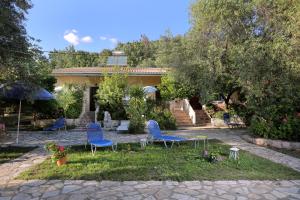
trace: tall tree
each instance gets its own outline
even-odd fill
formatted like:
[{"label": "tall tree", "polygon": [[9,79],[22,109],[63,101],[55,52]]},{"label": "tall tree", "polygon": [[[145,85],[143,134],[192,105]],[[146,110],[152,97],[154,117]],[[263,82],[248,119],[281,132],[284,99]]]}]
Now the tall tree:
[{"label": "tall tree", "polygon": [[[235,52],[238,44],[243,44],[247,38],[251,36],[253,25],[252,19],[253,15],[252,5],[253,5],[252,1],[197,1],[191,6],[192,20],[192,29],[188,34],[189,48],[193,58],[192,58],[188,64],[189,67],[182,66],[186,69],[181,70],[187,73],[187,78],[191,77],[190,82],[194,82],[201,89],[202,99],[206,100],[210,100],[218,95],[222,97],[227,105],[233,93],[241,91],[241,84],[239,78],[238,79],[240,63],[236,62],[239,58],[238,52]],[[193,80],[196,75],[197,81]],[[196,73],[192,77],[191,73]]]},{"label": "tall tree", "polygon": [[157,42],[157,50],[155,54],[155,62],[157,66],[162,67],[169,67],[167,68],[174,67],[178,67],[182,65],[186,62],[187,58],[186,40],[183,36],[179,35],[175,36],[168,30],[165,34],[161,36],[159,40]]},{"label": "tall tree", "polygon": [[1,42],[0,49],[0,64],[3,66],[14,61],[18,61],[20,58],[29,57],[27,54],[31,43],[28,42],[28,37],[23,23],[26,19],[25,16],[27,12],[32,6],[30,2],[26,0],[22,0],[18,1],[14,0],[5,0],[0,2],[0,35],[1,33],[0,42]]},{"label": "tall tree", "polygon": [[[189,41],[189,47],[192,53],[192,58],[188,64],[178,69],[185,78],[199,87],[203,95],[209,97],[212,93],[220,94],[228,104],[231,96],[235,92],[244,93],[246,98],[243,105],[247,112],[264,122],[270,132],[280,135],[286,127],[285,121],[290,118],[294,118],[294,114],[299,108],[300,90],[299,86],[300,76],[299,44],[300,24],[300,2],[295,0],[283,1],[253,0],[249,1],[239,0],[199,0],[194,2],[191,8],[191,15],[192,27],[187,36]],[[288,130],[295,130],[291,128]]]},{"label": "tall tree", "polygon": [[27,0],[4,0],[0,2],[0,44],[0,82],[12,81],[17,79],[21,79],[31,81],[35,81],[34,77],[31,79],[31,74],[35,71],[29,69],[30,64],[34,63],[33,58],[37,56],[40,58],[41,53],[39,48],[33,44],[34,39],[28,36],[24,25],[25,17],[28,11],[32,6],[31,2]]},{"label": "tall tree", "polygon": [[52,68],[60,68],[81,67],[88,67],[101,66],[105,66],[108,56],[112,55],[111,54],[111,50],[105,49],[101,52],[98,54],[99,53],[89,52],[80,50],[76,50],[72,45],[68,47],[67,47],[63,50],[56,50],[52,51],[49,55],[50,60]]},{"label": "tall tree", "polygon": [[112,55],[112,51],[109,49],[104,49],[100,52],[99,57],[99,61],[98,59],[99,66],[106,66],[108,57]]},{"label": "tall tree", "polygon": [[[156,49],[155,41],[151,41],[144,35],[142,35],[140,40],[138,41],[129,42],[125,43],[119,43],[116,49],[124,51],[127,56],[127,62],[129,67],[141,67],[139,66],[146,67],[153,67],[155,59],[155,55]],[[149,65],[151,66],[146,66]]]}]

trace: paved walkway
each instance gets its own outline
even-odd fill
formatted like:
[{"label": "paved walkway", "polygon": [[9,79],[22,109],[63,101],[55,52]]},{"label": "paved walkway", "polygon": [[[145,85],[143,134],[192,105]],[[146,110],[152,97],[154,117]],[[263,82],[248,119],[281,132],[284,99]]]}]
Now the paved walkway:
[{"label": "paved walkway", "polygon": [[203,199],[214,200],[223,199],[234,200],[257,199],[300,199],[299,189],[300,187],[300,181],[213,181],[191,181],[187,182],[159,181],[129,181],[121,182],[101,181],[103,182],[77,180],[73,181],[49,180],[51,181],[39,180],[24,181],[14,180],[5,185],[1,185],[0,194],[0,199],[25,200],[35,200],[39,199],[56,200],[65,200],[103,199],[112,200],[118,199],[131,200],[138,200],[142,199],[146,200],[163,199],[191,200],[196,199]]},{"label": "paved walkway", "polygon": [[[36,145],[41,147],[11,162],[0,165],[0,200],[52,199],[242,199],[300,199],[300,180],[288,181],[249,181],[245,180],[235,181],[192,181],[184,182],[162,181],[140,181],[118,182],[104,181],[100,182],[92,181],[83,181],[79,180],[73,181],[49,180],[51,181],[39,180],[35,180],[27,181],[14,179],[19,173],[45,160],[47,156],[42,147],[46,142],[53,141],[57,142],[63,145],[84,144],[86,136],[84,132],[38,133],[21,132],[19,141],[21,146]],[[201,130],[181,130],[170,133],[187,137],[192,137],[200,134],[206,135],[210,138],[220,139],[226,143],[237,146],[240,148],[278,163],[284,164],[300,172],[300,160],[262,147],[247,143],[238,136],[245,133],[241,130],[221,129],[205,129]],[[111,132],[107,132],[106,137],[117,142],[138,142],[140,138],[145,138],[147,135],[122,135]],[[2,139],[1,144],[6,145],[14,144],[15,140],[15,133],[9,138]]]}]

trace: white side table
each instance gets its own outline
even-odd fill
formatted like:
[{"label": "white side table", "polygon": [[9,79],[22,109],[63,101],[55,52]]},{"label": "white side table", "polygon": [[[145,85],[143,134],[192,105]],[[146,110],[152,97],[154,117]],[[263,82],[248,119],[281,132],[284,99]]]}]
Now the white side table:
[{"label": "white side table", "polygon": [[140,138],[140,144],[142,149],[144,149],[146,147],[147,143],[147,139],[146,138],[142,138],[141,140]]},{"label": "white side table", "polygon": [[230,151],[229,158],[231,158],[235,160],[239,159],[239,149],[237,147],[233,147],[229,149],[231,150]]}]

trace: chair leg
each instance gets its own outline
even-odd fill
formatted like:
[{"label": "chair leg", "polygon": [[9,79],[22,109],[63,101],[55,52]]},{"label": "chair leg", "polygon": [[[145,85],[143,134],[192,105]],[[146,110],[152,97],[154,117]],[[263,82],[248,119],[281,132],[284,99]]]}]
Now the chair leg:
[{"label": "chair leg", "polygon": [[113,144],[112,146],[112,150],[115,151],[117,150],[117,144]]},{"label": "chair leg", "polygon": [[165,140],[164,141],[165,147],[168,148],[168,147]]},{"label": "chair leg", "polygon": [[170,149],[171,148],[172,148],[175,141],[172,141]]},{"label": "chair leg", "polygon": [[94,149],[92,144],[91,143],[91,148],[92,154],[94,157],[96,150],[96,145]]},{"label": "chair leg", "polygon": [[93,150],[93,147],[91,143],[91,151],[94,156]]}]

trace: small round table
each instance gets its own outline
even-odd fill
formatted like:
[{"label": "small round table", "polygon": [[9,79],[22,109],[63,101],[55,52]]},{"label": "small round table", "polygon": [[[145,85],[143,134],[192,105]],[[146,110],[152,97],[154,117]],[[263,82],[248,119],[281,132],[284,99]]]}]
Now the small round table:
[{"label": "small round table", "polygon": [[235,160],[237,160],[239,157],[239,149],[237,147],[234,147],[230,148],[230,151],[229,158],[231,158]]},{"label": "small round table", "polygon": [[145,147],[147,144],[147,139],[146,138],[142,138],[141,140],[140,138],[140,142],[141,148],[145,148]]}]

